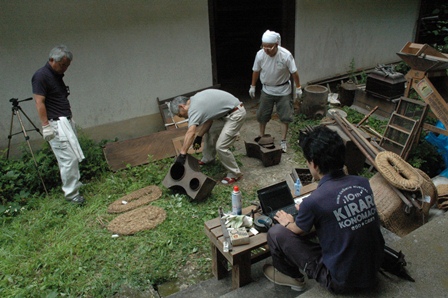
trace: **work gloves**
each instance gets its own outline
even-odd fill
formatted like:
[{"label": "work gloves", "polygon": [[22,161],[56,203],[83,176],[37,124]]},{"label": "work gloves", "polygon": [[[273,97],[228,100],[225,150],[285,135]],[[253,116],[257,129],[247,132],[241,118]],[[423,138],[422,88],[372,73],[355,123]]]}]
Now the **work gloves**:
[{"label": "work gloves", "polygon": [[202,140],[202,136],[196,136],[196,138],[194,140],[193,145],[193,149],[196,150],[200,149],[201,147]]},{"label": "work gloves", "polygon": [[179,154],[176,159],[175,162],[177,164],[185,165],[183,164],[185,164],[187,155],[185,154]]},{"label": "work gloves", "polygon": [[296,87],[296,92],[295,99],[300,98],[302,97],[303,91],[302,93],[302,88],[300,87]]},{"label": "work gloves", "polygon": [[50,124],[49,124],[42,126],[42,131],[43,137],[46,141],[50,141],[51,140],[55,137],[55,133],[53,128],[52,128]]},{"label": "work gloves", "polygon": [[249,94],[252,99],[256,98],[255,97],[255,89],[256,87],[251,85],[249,90]]},{"label": "work gloves", "polygon": [[253,226],[253,221],[252,217],[245,215],[240,215],[226,214],[221,218],[225,220],[225,224],[227,228],[237,228],[244,227],[249,228]]}]

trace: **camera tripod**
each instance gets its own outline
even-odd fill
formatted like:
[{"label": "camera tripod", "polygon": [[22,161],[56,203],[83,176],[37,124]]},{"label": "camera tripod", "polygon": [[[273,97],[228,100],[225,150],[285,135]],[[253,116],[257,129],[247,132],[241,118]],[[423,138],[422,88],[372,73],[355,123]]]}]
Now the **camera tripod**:
[{"label": "camera tripod", "polygon": [[[44,182],[38,167],[38,165],[33,152],[29,139],[27,132],[31,130],[26,130],[23,123],[21,115],[21,112],[31,124],[38,133],[42,136],[40,130],[31,120],[28,116],[22,109],[19,105],[20,102],[32,100],[32,96],[30,98],[19,100],[16,98],[12,98],[9,100],[12,104],[12,111],[10,127],[10,133],[8,136],[8,142],[7,159],[9,159],[9,155],[11,146],[11,140],[13,136],[22,133],[26,141],[32,157],[37,171],[42,184],[46,194],[48,195],[48,193]],[[17,116],[21,127],[21,131],[13,134],[12,132],[14,119],[14,116]]]}]

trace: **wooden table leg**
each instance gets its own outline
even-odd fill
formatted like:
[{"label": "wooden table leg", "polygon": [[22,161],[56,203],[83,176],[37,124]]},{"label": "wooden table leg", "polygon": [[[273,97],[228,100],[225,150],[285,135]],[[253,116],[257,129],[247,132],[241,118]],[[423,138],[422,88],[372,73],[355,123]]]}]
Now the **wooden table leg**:
[{"label": "wooden table leg", "polygon": [[222,254],[216,246],[211,242],[210,241],[212,256],[212,272],[215,277],[219,280],[223,278],[227,275],[228,269],[227,264],[227,260]]},{"label": "wooden table leg", "polygon": [[251,252],[249,251],[245,253],[238,256],[234,256],[233,264],[232,269],[232,288],[235,289],[244,286],[252,281],[251,274]]}]

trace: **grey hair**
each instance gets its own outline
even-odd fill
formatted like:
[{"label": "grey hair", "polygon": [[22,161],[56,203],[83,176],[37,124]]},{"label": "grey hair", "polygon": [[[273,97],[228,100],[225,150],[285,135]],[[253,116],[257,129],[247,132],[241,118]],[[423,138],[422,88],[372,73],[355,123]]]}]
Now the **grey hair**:
[{"label": "grey hair", "polygon": [[63,57],[67,57],[70,61],[73,59],[73,55],[65,45],[60,45],[55,47],[50,51],[49,55],[49,59],[52,59],[57,62],[60,61]]},{"label": "grey hair", "polygon": [[181,104],[185,105],[187,102],[189,98],[184,96],[177,96],[179,97],[175,97],[172,101],[168,103],[168,107],[170,111],[173,116],[178,114],[179,112],[179,105]]}]

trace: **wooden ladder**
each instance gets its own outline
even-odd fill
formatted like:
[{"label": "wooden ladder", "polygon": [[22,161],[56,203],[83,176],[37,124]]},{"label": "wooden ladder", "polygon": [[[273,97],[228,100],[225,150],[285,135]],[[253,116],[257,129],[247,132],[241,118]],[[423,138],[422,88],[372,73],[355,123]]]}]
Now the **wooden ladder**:
[{"label": "wooden ladder", "polygon": [[379,145],[386,150],[391,151],[399,155],[406,160],[411,150],[414,143],[419,139],[418,137],[421,131],[421,127],[427,113],[427,104],[421,101],[410,99],[405,97],[401,97],[397,106],[396,110],[392,113]]}]

